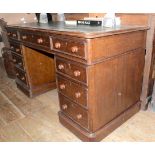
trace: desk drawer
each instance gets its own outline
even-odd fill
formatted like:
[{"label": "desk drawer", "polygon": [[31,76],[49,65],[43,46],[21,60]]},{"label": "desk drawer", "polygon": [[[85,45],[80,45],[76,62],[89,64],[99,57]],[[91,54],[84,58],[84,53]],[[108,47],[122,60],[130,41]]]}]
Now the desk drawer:
[{"label": "desk drawer", "polygon": [[18,37],[17,30],[9,28],[7,28],[7,34],[9,38],[18,39]]},{"label": "desk drawer", "polygon": [[17,54],[12,53],[12,56],[14,64],[18,67],[24,70],[24,66],[22,57],[15,55]]},{"label": "desk drawer", "polygon": [[87,48],[87,44],[85,40],[72,38],[74,39],[70,38],[64,38],[61,36],[58,36],[54,37],[50,37],[52,38],[53,48],[55,50],[59,52],[64,52],[70,55],[81,58],[81,59],[85,59],[86,61],[87,57],[86,55],[87,51],[86,53]]},{"label": "desk drawer", "polygon": [[50,42],[49,38],[47,34],[43,32],[29,31],[22,31],[20,32],[21,38],[21,40],[29,43],[34,44],[41,46],[47,47],[50,48]]},{"label": "desk drawer", "polygon": [[87,110],[84,109],[79,106],[80,105],[75,104],[65,97],[63,95],[59,94],[60,103],[60,107],[63,113],[65,114],[77,123],[84,128],[88,130],[89,126],[88,128],[88,114]]},{"label": "desk drawer", "polygon": [[32,40],[31,41],[36,44],[43,46],[51,47],[50,46],[50,44],[49,37],[43,34],[37,35],[33,34],[32,36]]},{"label": "desk drawer", "polygon": [[67,52],[72,54],[73,55],[81,58],[86,59],[86,43],[83,41],[76,41],[72,40],[74,41],[68,41],[67,46]]},{"label": "desk drawer", "polygon": [[71,61],[63,59],[57,57],[56,60],[56,66],[57,72],[63,73],[77,80],[87,84],[87,80],[86,67],[75,63]]},{"label": "desk drawer", "polygon": [[26,74],[26,73],[22,71],[16,67],[15,69],[16,71],[16,77],[21,81],[27,85],[28,85]]},{"label": "desk drawer", "polygon": [[21,55],[22,53],[20,44],[14,42],[10,42],[10,48],[13,52],[17,52],[16,53]]},{"label": "desk drawer", "polygon": [[65,52],[67,47],[67,43],[66,40],[61,37],[62,38],[56,37],[52,37],[53,49],[60,51],[61,51]]},{"label": "desk drawer", "polygon": [[30,34],[26,32],[20,32],[20,36],[22,41],[29,42],[31,42],[32,38],[32,34]]},{"label": "desk drawer", "polygon": [[58,76],[57,75],[57,80],[58,88],[59,92],[63,94],[68,97],[73,101],[84,106],[87,106],[87,101],[88,95],[87,88],[86,90],[85,86],[79,84],[72,81],[68,80],[65,78]]}]

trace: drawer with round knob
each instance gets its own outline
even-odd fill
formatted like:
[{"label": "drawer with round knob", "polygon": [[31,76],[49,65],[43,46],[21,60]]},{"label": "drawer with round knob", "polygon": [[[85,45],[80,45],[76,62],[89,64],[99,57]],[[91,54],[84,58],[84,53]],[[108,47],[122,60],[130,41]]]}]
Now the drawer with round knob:
[{"label": "drawer with round knob", "polygon": [[37,34],[32,34],[32,40],[31,38],[32,43],[34,43],[38,45],[43,46],[50,47],[50,41],[48,36],[43,34],[37,35],[39,34],[35,35]]},{"label": "drawer with round knob", "polygon": [[86,59],[86,52],[87,54],[86,49],[86,42],[82,41],[77,42],[79,41],[68,41],[67,44],[67,50],[66,51],[71,54],[75,56],[79,57],[83,59]]},{"label": "drawer with round knob", "polygon": [[14,52],[21,55],[22,53],[21,47],[20,44],[19,44],[15,42],[10,42],[10,49]]},{"label": "drawer with round knob", "polygon": [[52,38],[52,42],[53,46],[52,44],[53,48],[54,49],[58,51],[62,51],[65,52],[66,51],[67,43],[65,39],[61,38]]},{"label": "drawer with round knob", "polygon": [[81,126],[87,130],[88,130],[89,126],[88,125],[88,111],[78,105],[74,103],[70,100],[64,96],[60,94],[59,93],[60,105],[61,111],[67,116],[77,123]]},{"label": "drawer with round knob", "polygon": [[82,82],[83,83],[87,84],[87,70],[85,66],[77,64],[69,60],[63,59],[56,57],[56,70],[58,73],[62,73],[72,78]]},{"label": "drawer with round knob", "polygon": [[7,36],[10,38],[14,39],[18,39],[18,35],[16,30],[12,29],[7,29]]},{"label": "drawer with round knob", "polygon": [[20,36],[22,41],[31,41],[31,35],[26,33],[21,33]]},{"label": "drawer with round knob", "polygon": [[59,92],[68,97],[73,101],[83,106],[87,107],[88,94],[87,89],[86,87],[70,80],[58,75],[57,78],[57,87],[59,91]]},{"label": "drawer with round knob", "polygon": [[41,46],[45,47],[50,48],[50,41],[49,37],[46,33],[42,32],[33,31],[29,30],[30,31],[26,30],[28,31],[25,30],[22,30],[20,33],[21,40],[28,43]]},{"label": "drawer with round knob", "polygon": [[87,58],[86,54],[87,52],[86,53],[87,48],[87,44],[85,40],[74,38],[73,39],[65,37],[66,38],[62,38],[62,36],[55,36],[51,37],[52,39],[52,49],[59,52],[63,53],[86,60]]},{"label": "drawer with round knob", "polygon": [[32,35],[28,33],[24,32],[20,32],[20,38],[22,41],[29,42],[30,40],[30,43],[32,39]]},{"label": "drawer with round knob", "polygon": [[16,71],[16,77],[21,81],[27,85],[28,85],[27,81],[26,74],[25,72],[21,70],[16,67],[15,69]]},{"label": "drawer with round knob", "polygon": [[15,65],[19,68],[23,69],[24,71],[24,66],[22,57],[19,56],[13,53],[12,54],[12,58]]}]

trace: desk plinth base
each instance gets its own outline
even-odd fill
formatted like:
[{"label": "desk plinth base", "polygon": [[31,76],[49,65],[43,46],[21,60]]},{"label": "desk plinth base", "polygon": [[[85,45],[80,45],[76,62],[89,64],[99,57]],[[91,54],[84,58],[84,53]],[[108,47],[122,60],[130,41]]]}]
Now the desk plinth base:
[{"label": "desk plinth base", "polygon": [[58,114],[59,114],[59,120],[63,126],[65,126],[67,128],[78,137],[83,141],[100,141],[104,138],[114,130],[118,127],[135,114],[140,110],[140,102],[137,102],[137,103],[133,105],[124,112],[107,124],[97,131],[93,133],[89,133],[89,132],[80,127],[70,119],[66,116],[60,111]]},{"label": "desk plinth base", "polygon": [[18,88],[26,95],[31,98],[35,97],[36,96],[41,95],[41,94],[46,92],[50,90],[56,89],[56,82],[54,82],[41,86],[37,87],[37,89],[29,89],[23,86],[19,83],[16,82],[17,86],[17,88]]}]

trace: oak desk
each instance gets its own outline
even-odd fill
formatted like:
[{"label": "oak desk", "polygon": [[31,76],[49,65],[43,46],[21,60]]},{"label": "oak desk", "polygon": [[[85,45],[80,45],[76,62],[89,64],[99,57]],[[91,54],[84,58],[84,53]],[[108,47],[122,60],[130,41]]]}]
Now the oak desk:
[{"label": "oak desk", "polygon": [[146,27],[126,26],[114,28],[95,27],[87,26],[72,26],[57,22],[48,24],[28,23],[29,24],[7,26],[7,30],[13,57],[16,65],[16,81],[18,88],[31,97],[42,93],[48,90],[56,87],[55,82],[55,71],[56,73],[56,80],[59,97],[60,106],[59,117],[60,122],[77,136],[84,141],[99,141],[128,119],[140,109],[140,97],[142,84],[145,52]]}]

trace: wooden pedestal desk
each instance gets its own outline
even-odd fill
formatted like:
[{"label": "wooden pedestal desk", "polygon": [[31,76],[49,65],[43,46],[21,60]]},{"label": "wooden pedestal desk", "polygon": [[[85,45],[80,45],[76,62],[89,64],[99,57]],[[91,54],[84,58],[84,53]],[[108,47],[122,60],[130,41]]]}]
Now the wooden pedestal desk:
[{"label": "wooden pedestal desk", "polygon": [[23,92],[32,97],[55,87],[55,71],[56,73],[56,80],[59,97],[60,106],[59,117],[60,122],[82,140],[85,141],[100,141],[134,114],[140,110],[140,97],[142,85],[145,51],[146,32],[147,27],[126,26],[115,28],[111,28],[84,26],[73,26],[62,23],[39,24],[35,23],[27,23],[29,24],[7,26],[7,30],[10,41],[12,53],[16,67],[16,81],[17,85]]}]

